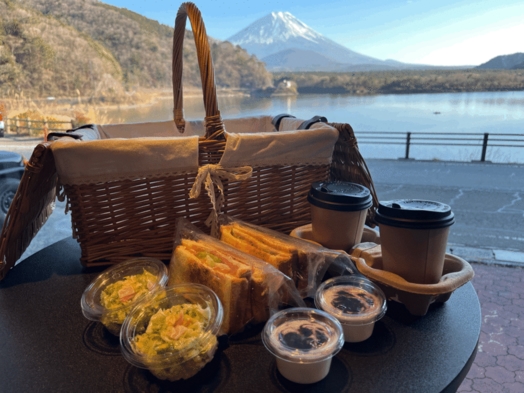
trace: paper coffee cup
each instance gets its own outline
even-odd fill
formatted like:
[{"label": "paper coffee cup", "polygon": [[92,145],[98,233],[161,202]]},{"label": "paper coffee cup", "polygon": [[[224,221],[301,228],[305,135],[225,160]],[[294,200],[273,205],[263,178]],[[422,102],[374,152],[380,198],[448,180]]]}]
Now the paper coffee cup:
[{"label": "paper coffee cup", "polygon": [[359,184],[347,182],[314,182],[307,197],[311,207],[312,229],[312,239],[328,248],[340,250],[348,250],[356,244],[360,243],[362,236],[368,208],[372,205],[372,197],[368,188]]},{"label": "paper coffee cup", "polygon": [[448,236],[450,227],[454,222],[454,215],[448,205],[433,201],[404,199],[399,200],[380,202],[375,218],[380,229],[383,269],[396,274],[408,281],[413,283],[428,284],[438,283],[442,275]]}]

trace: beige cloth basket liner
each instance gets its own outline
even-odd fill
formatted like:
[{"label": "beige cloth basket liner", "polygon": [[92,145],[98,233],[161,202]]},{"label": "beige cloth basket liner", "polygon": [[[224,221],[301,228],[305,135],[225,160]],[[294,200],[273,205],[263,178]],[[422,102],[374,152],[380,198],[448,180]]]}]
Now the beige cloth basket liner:
[{"label": "beige cloth basket liner", "polygon": [[[61,184],[91,184],[115,180],[133,179],[143,177],[158,177],[198,171],[198,135],[204,133],[203,122],[186,122],[186,130],[195,136],[181,136],[172,122],[160,122],[123,125],[98,125],[82,133],[82,140],[64,137],[51,145]],[[334,147],[339,135],[336,129],[324,123],[316,123],[308,130],[282,130],[278,133],[271,122],[271,116],[224,120],[226,131],[226,141],[225,150],[218,165],[225,169],[243,166],[256,167],[274,165],[331,165]],[[287,121],[282,126],[296,127],[298,122]]]}]

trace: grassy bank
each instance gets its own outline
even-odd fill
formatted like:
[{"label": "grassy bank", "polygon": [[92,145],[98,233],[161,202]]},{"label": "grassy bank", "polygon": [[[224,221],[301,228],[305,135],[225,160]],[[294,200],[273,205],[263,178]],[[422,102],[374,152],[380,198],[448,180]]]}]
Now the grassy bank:
[{"label": "grassy bank", "polygon": [[284,79],[294,81],[297,85],[298,94],[307,94],[316,93],[368,95],[373,94],[405,94],[428,93],[472,92],[491,91],[517,91],[524,90],[524,70],[491,70],[467,69],[465,70],[424,70],[336,73],[314,72],[288,73],[275,73],[274,78],[276,84]]},{"label": "grassy bank", "polygon": [[[75,97],[51,97],[47,99],[39,99],[29,98],[22,95],[9,99],[0,99],[0,110],[4,118],[17,119],[21,127],[18,131],[26,134],[25,128],[28,122],[42,122],[41,127],[31,129],[30,136],[43,136],[45,132],[43,128],[43,122],[65,122],[69,123],[58,127],[71,128],[71,124],[75,127],[90,123],[102,124],[107,123],[123,123],[126,119],[118,119],[108,116],[109,110],[118,109],[143,108],[154,104],[160,100],[173,100],[173,91],[168,89],[140,89],[118,96],[113,96],[110,100],[106,97],[87,97],[79,94]],[[249,95],[249,91],[244,89],[223,89],[217,89],[217,96],[222,97],[244,95]],[[183,97],[203,97],[203,91],[198,88],[185,88]],[[11,129],[11,133],[16,132]]]},{"label": "grassy bank", "polygon": [[[5,118],[18,119],[24,127],[27,121],[68,122],[76,127],[87,123],[107,123],[107,111],[112,108],[150,105],[160,99],[172,97],[172,93],[164,90],[148,90],[144,90],[129,92],[120,96],[116,96],[109,100],[105,97],[99,98],[82,96],[78,91],[77,97],[50,97],[46,99],[35,99],[21,95],[10,99],[0,99],[0,110]],[[37,128],[30,131],[31,136],[44,136],[44,129]]]}]

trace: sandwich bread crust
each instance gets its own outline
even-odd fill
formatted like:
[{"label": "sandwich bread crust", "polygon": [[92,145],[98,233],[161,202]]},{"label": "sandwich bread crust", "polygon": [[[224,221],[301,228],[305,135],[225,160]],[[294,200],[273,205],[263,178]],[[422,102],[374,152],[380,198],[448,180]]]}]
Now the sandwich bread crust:
[{"label": "sandwich bread crust", "polygon": [[175,249],[170,265],[170,277],[167,285],[183,283],[197,283],[207,286],[216,293],[223,305],[224,315],[222,329],[223,333],[234,333],[240,331],[252,318],[252,313],[250,301],[251,279],[251,270],[248,266],[240,265],[234,261],[228,260],[219,253],[207,249],[197,242],[184,239]]}]

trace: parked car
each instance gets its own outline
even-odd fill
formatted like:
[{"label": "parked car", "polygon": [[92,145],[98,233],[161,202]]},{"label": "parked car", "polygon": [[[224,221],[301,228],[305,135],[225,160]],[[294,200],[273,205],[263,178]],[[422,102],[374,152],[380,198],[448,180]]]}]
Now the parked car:
[{"label": "parked car", "polygon": [[17,153],[8,151],[0,151],[0,223],[2,225],[16,192],[25,168],[25,162],[23,156]]}]

